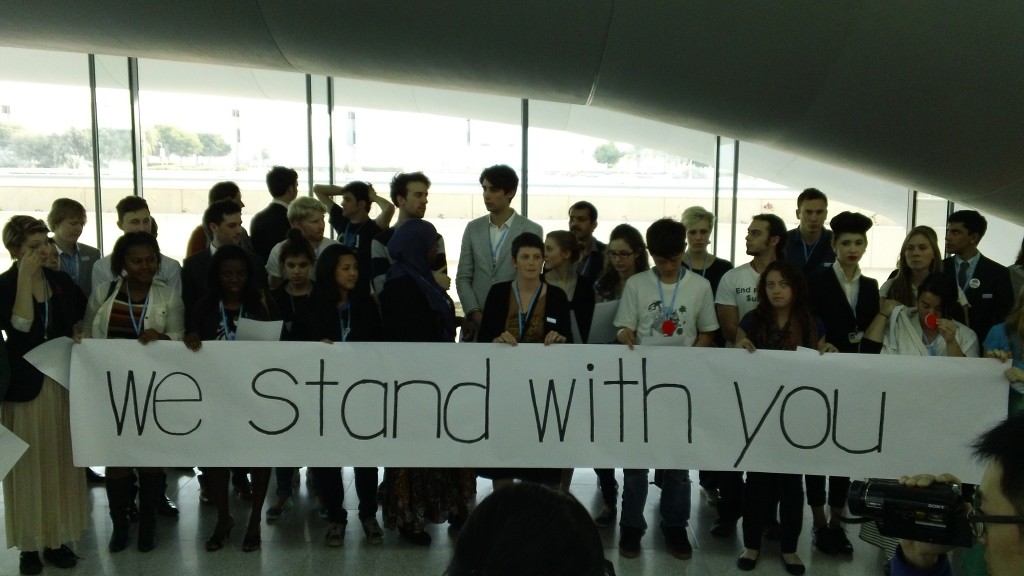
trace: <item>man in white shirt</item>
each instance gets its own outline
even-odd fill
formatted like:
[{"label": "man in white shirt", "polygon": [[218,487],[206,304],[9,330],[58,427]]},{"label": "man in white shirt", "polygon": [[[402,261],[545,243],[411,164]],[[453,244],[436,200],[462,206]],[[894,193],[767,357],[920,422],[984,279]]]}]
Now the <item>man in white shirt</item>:
[{"label": "man in white shirt", "polygon": [[757,307],[757,285],[761,271],[770,263],[781,258],[785,253],[787,239],[785,225],[781,218],[773,214],[760,214],[752,218],[745,240],[746,246],[746,254],[753,257],[752,261],[726,272],[719,284],[715,300],[719,322],[721,326],[723,335],[730,347],[734,346],[738,326],[742,317]]},{"label": "man in white shirt", "polygon": [[[152,220],[148,204],[145,199],[137,196],[127,196],[117,203],[116,210],[118,215],[117,226],[123,233],[144,231],[152,234]],[[181,266],[177,261],[165,255],[161,255],[160,266],[155,278],[160,280],[177,293],[181,295]],[[115,279],[111,266],[111,256],[107,255],[97,261],[93,267],[92,276],[92,292],[103,289],[111,284]]]}]

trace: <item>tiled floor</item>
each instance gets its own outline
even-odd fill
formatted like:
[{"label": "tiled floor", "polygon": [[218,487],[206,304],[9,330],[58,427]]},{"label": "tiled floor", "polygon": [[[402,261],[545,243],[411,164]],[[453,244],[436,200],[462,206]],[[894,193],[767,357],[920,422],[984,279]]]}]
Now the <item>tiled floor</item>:
[{"label": "tiled floor", "polygon": [[[327,548],[323,543],[326,522],[318,517],[305,481],[305,469],[293,508],[273,525],[264,525],[262,551],[243,554],[241,546],[246,505],[236,498],[232,505],[237,524],[227,548],[213,553],[205,552],[204,543],[216,522],[213,508],[199,503],[197,481],[193,475],[178,471],[169,472],[170,494],[182,509],[178,521],[158,517],[157,549],[145,555],[137,552],[132,541],[128,549],[115,555],[107,552],[110,529],[105,492],[100,484],[90,486],[93,504],[92,527],[73,548],[82,558],[75,569],[66,571],[47,566],[43,574],[90,575],[161,575],[200,574],[207,576],[334,574],[443,575],[452,550],[453,536],[444,525],[429,528],[434,542],[429,548],[415,547],[399,539],[396,533],[385,532],[384,545],[368,546],[355,519],[356,499],[352,485],[351,469],[347,469],[345,506],[352,511],[343,548]],[[738,573],[734,561],[742,550],[741,538],[716,539],[707,532],[717,513],[705,503],[694,481],[693,508],[690,529],[695,552],[692,560],[678,561],[667,552],[659,530],[653,529],[644,537],[642,553],[638,559],[622,559],[617,552],[617,528],[602,530],[607,554],[620,576],[666,574],[678,574],[706,576]],[[882,555],[877,549],[855,539],[856,528],[850,531],[856,551],[852,558],[840,559],[811,551],[808,514],[798,550],[811,575],[860,575],[881,574]],[[591,470],[576,470],[571,491],[594,512],[600,505],[595,476]],[[756,574],[785,574],[775,542],[766,542]],[[18,551],[12,549],[0,552],[0,574],[18,574]],[[648,524],[656,528],[658,490],[652,488],[646,511]],[[489,481],[479,481],[479,499],[490,493]],[[276,485],[271,479],[271,494]]]}]

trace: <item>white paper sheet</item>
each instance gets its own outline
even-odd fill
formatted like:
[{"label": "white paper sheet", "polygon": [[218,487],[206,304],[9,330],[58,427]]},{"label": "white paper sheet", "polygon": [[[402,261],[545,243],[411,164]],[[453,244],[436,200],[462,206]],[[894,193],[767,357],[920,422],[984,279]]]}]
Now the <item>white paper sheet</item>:
[{"label": "white paper sheet", "polygon": [[0,425],[0,478],[6,478],[7,474],[14,466],[28,448],[28,444],[8,429]]},{"label": "white paper sheet", "polygon": [[42,373],[51,378],[63,387],[70,389],[70,369],[72,348],[74,341],[67,337],[61,337],[43,343],[25,354],[25,359]]},{"label": "white paper sheet", "polygon": [[619,304],[619,300],[603,302],[595,304],[593,319],[588,339],[588,343],[595,344],[603,344],[615,341],[617,329],[613,323]]},{"label": "white paper sheet", "polygon": [[236,340],[243,341],[276,341],[280,340],[283,325],[283,321],[258,321],[245,318],[240,318],[237,323]]}]

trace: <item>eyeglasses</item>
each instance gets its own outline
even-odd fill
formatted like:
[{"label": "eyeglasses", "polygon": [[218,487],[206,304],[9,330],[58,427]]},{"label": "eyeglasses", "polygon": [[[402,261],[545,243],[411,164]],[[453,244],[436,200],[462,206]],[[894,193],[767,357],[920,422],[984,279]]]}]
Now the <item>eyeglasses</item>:
[{"label": "eyeglasses", "polygon": [[635,251],[631,251],[627,252],[623,251],[622,252],[614,251],[607,252],[610,259],[627,258],[635,254]]},{"label": "eyeglasses", "polygon": [[979,514],[976,509],[968,513],[967,519],[970,524],[975,537],[979,538],[984,535],[986,528],[985,524],[1024,524],[1024,516],[990,515]]}]

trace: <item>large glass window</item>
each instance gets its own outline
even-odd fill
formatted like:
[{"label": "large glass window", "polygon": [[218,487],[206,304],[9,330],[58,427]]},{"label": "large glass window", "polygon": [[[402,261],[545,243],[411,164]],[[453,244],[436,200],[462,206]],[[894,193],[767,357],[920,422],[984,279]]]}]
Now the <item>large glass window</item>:
[{"label": "large glass window", "polygon": [[529,136],[530,217],[541,225],[545,231],[568,229],[568,209],[575,201],[586,200],[597,206],[599,217],[595,237],[605,243],[612,228],[621,223],[629,223],[643,234],[652,221],[665,217],[679,220],[686,207],[699,205],[713,211],[714,169],[714,136],[609,111],[580,106],[531,100]]},{"label": "large glass window", "polygon": [[[382,196],[390,195],[389,182],[396,172],[423,171],[432,182],[426,216],[444,238],[449,274],[454,280],[464,230],[470,220],[485,214],[478,175],[486,166],[506,163],[522,175],[521,156],[520,100],[516,99],[353,80],[334,79],[335,106],[333,114],[334,181],[340,185],[353,180],[369,181]],[[529,205],[530,217],[534,215],[535,197],[531,186]],[[454,300],[459,301],[453,280],[449,293]],[[512,205],[520,211],[521,194]],[[378,213],[374,207],[371,218]]]},{"label": "large glass window", "polygon": [[[53,200],[60,197],[74,198],[91,210],[93,206],[92,141],[88,64],[87,55],[0,48],[0,193],[3,199],[0,205],[0,227],[14,214],[25,214],[45,219]],[[95,245],[95,230],[87,227],[80,240]],[[6,250],[0,250],[0,268],[7,269],[12,261]]]},{"label": "large glass window", "polygon": [[[309,148],[305,76],[301,74],[152,60],[139,60],[139,86],[142,123],[144,195],[158,224],[162,252],[180,261],[183,257],[188,236],[201,221],[201,214],[206,208],[209,188],[218,181],[233,180],[240,186],[246,206],[243,215],[245,222],[271,200],[264,181],[266,172],[273,165],[289,166],[299,172],[300,193],[308,181]],[[317,121],[322,124],[326,120],[321,114]]]}]

